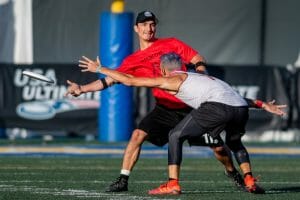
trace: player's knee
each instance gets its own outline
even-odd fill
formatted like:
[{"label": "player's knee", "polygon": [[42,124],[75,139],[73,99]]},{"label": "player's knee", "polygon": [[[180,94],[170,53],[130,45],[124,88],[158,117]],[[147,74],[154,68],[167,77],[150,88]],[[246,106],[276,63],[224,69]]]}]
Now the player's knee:
[{"label": "player's knee", "polygon": [[241,142],[241,137],[235,137],[235,136],[236,135],[232,134],[233,136],[230,136],[226,137],[226,143],[225,143],[230,150],[234,152],[239,150],[240,149],[244,148],[243,147],[242,140]]},{"label": "player's knee", "polygon": [[146,139],[147,137],[147,133],[139,129],[135,129],[132,134],[132,135],[130,139],[130,143],[139,144],[143,143]]},{"label": "player's knee", "polygon": [[223,146],[210,146],[211,149],[216,153],[220,155],[227,155],[228,153],[225,147]]},{"label": "player's knee", "polygon": [[174,142],[179,141],[181,137],[180,138],[181,132],[181,131],[176,130],[172,130],[171,132],[170,130],[169,137],[169,142]]},{"label": "player's knee", "polygon": [[221,152],[225,151],[225,148],[222,146],[210,146],[211,149],[215,152]]},{"label": "player's knee", "polygon": [[226,144],[228,147],[232,152],[236,152],[244,148],[243,143],[242,145],[241,140],[237,140],[235,141],[230,141],[226,142]]}]

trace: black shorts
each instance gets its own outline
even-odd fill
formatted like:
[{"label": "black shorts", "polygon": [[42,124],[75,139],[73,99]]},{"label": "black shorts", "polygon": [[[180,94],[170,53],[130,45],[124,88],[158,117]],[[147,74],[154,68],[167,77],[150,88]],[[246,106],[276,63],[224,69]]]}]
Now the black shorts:
[{"label": "black shorts", "polygon": [[191,114],[193,118],[199,126],[199,130],[201,130],[202,134],[207,133],[214,138],[218,138],[221,132],[224,130],[226,131],[226,138],[231,137],[230,140],[241,137],[245,131],[245,127],[249,117],[248,110],[248,106],[242,106],[238,107],[226,105],[221,103],[213,102],[206,102],[201,105],[197,110],[192,110]]},{"label": "black shorts", "polygon": [[[138,128],[142,130],[148,134],[147,142],[148,141],[157,146],[162,146],[169,142],[168,141],[169,132],[188,114],[189,114],[192,108],[177,109],[169,109],[165,107],[160,105],[156,105],[154,109],[144,117],[142,121],[139,123]],[[198,137],[188,141],[190,145],[203,146],[218,146],[222,145],[221,139],[216,138],[212,139],[209,135],[205,135],[200,138]]]}]

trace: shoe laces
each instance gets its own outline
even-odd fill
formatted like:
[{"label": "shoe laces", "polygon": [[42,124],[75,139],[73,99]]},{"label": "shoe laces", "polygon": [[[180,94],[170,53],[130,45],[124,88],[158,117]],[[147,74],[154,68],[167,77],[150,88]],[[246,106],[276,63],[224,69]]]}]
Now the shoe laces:
[{"label": "shoe laces", "polygon": [[159,186],[159,189],[170,188],[178,186],[178,185],[177,181],[176,183],[173,181],[169,181]]},{"label": "shoe laces", "polygon": [[166,182],[166,183],[160,185],[159,188],[160,189],[167,188],[168,187],[168,183],[170,182]]},{"label": "shoe laces", "polygon": [[258,182],[260,178],[260,175],[256,177],[255,177],[248,175],[247,177],[246,175],[245,182],[245,183],[247,187],[256,187],[256,182]]},{"label": "shoe laces", "polygon": [[118,186],[125,183],[126,182],[125,179],[121,178],[123,177],[119,177],[110,185],[118,185]]},{"label": "shoe laces", "polygon": [[121,177],[120,177],[116,178],[116,179],[113,183],[113,184],[117,183],[121,181]]}]

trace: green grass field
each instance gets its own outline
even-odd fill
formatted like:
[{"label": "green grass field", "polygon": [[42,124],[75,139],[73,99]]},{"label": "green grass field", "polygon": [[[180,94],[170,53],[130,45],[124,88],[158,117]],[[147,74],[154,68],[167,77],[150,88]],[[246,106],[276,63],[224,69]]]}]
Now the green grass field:
[{"label": "green grass field", "polygon": [[213,158],[199,158],[195,159],[189,158],[184,159],[181,176],[181,185],[183,190],[183,194],[179,196],[151,196],[147,195],[147,191],[155,187],[167,180],[166,159],[148,158],[141,158],[130,178],[129,183],[129,192],[123,193],[104,193],[105,188],[110,182],[116,178],[119,173],[121,162],[120,158],[73,157],[72,157],[0,157],[0,200],[29,199],[37,200],[60,199],[171,199],[220,199],[224,200],[229,199],[264,199],[269,200],[281,199],[283,200],[300,199],[300,158],[252,158],[255,175],[261,175],[260,183],[268,192],[263,195],[256,195],[238,191],[233,184],[223,174],[221,165]]}]

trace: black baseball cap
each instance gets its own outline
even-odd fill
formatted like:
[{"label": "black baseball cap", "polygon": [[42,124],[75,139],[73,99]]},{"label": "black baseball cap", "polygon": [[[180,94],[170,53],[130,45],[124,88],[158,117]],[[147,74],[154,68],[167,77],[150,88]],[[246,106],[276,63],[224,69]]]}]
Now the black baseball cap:
[{"label": "black baseball cap", "polygon": [[136,18],[136,24],[135,22],[136,26],[138,23],[142,23],[148,21],[154,21],[156,24],[158,21],[155,15],[150,11],[143,11],[139,13],[138,14]]}]

